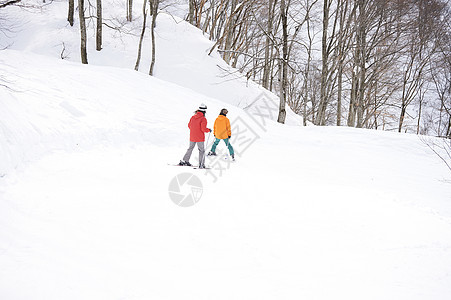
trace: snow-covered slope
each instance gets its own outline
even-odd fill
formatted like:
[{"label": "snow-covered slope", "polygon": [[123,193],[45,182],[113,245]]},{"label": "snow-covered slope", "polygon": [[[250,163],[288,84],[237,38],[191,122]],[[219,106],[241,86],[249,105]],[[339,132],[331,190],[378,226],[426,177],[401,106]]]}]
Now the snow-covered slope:
[{"label": "snow-covered slope", "polygon": [[[226,103],[253,111],[258,113],[258,107],[271,101],[271,106],[278,107],[278,97],[253,82],[225,63],[216,51],[208,55],[214,43],[204,36],[201,30],[190,25],[174,13],[181,4],[177,1],[167,1],[157,18],[156,37],[156,57],[155,76],[193,90],[203,95],[221,100]],[[4,10],[5,18],[14,25],[14,32],[1,37],[1,45],[16,50],[31,52],[57,58],[63,57],[67,60],[80,62],[80,38],[78,18],[72,28],[67,21],[67,1],[57,1],[43,5],[41,1],[27,0],[24,3],[32,3],[41,9],[24,10],[17,7],[8,7]],[[104,3],[103,17],[109,26],[104,26],[103,50],[99,52],[95,50],[95,34],[93,22],[88,23],[88,58],[89,64],[133,69],[136,62],[142,19],[141,13],[142,1],[133,1],[135,14],[133,22],[125,22],[125,2],[108,1]],[[148,28],[143,42],[141,63],[139,70],[145,74],[149,72],[151,56],[151,44],[150,31]],[[302,123],[301,118],[295,114],[287,107],[287,124],[298,125]],[[120,30],[110,29],[117,26]],[[272,119],[278,119],[275,114]]]},{"label": "snow-covered slope", "polygon": [[[0,127],[5,138],[1,144],[0,173],[4,174],[24,162],[55,150],[66,150],[88,149],[94,145],[105,145],[140,142],[147,142],[156,145],[169,145],[180,144],[185,138],[184,131],[175,134],[167,129],[174,127],[186,129],[185,118],[203,102],[209,103],[210,109],[215,113],[221,109],[224,104],[189,90],[131,70],[107,67],[92,67],[12,50],[4,50],[0,59],[0,68],[6,79],[4,83],[7,87],[0,90],[1,96]],[[160,134],[154,135],[155,130]]]},{"label": "snow-covered slope", "polygon": [[[246,299],[364,299],[447,300],[451,294],[451,189],[449,170],[416,136],[356,129],[285,126],[261,117],[275,113],[267,97],[262,97],[254,110],[242,110],[217,94],[240,87],[223,85],[217,90],[190,80],[189,74],[217,78],[207,71],[216,60],[201,53],[207,46],[205,41],[197,40],[190,28],[186,35],[194,44],[185,47],[195,53],[183,59],[173,58],[158,79],[109,62],[134,62],[125,37],[123,48],[105,47],[110,55],[91,54],[93,66],[56,58],[48,52],[50,35],[34,39],[40,31],[18,32],[15,49],[0,52],[0,270],[0,299]],[[237,154],[236,164],[225,158],[225,145],[219,145],[219,159],[208,157],[209,172],[167,165],[178,161],[186,150],[188,135],[187,123],[192,113],[202,101],[208,105],[207,119],[210,127],[221,108],[227,105],[233,128],[232,142]],[[194,174],[202,183],[200,200],[194,207],[182,208],[171,202],[170,183],[182,173]],[[64,22],[58,13],[58,18],[42,19],[39,14],[22,26],[51,31],[56,36]],[[176,26],[175,37],[186,24],[171,25],[168,19],[158,30],[161,39],[168,41],[167,52],[184,34],[171,41],[170,26]],[[183,184],[180,193],[200,193],[188,184]],[[59,7],[64,12],[65,2],[54,2],[43,9]],[[205,72],[193,71],[193,64]],[[194,154],[190,162],[198,163]],[[125,60],[118,59],[121,52]]]},{"label": "snow-covered slope", "polygon": [[[87,66],[9,50],[2,52],[1,71],[8,79],[8,88],[1,87],[0,115],[2,176],[0,187],[0,293],[2,299],[314,299],[448,299],[450,294],[451,240],[451,187],[446,167],[416,136],[344,128],[288,127],[233,108],[229,112],[234,128],[232,143],[237,151],[238,162],[206,160],[214,168],[208,172],[169,166],[167,162],[177,162],[185,151],[188,134],[186,124],[193,110],[203,101],[209,106],[208,120],[211,125],[223,103],[170,83],[136,72],[116,68]],[[173,178],[183,172],[194,173],[203,183],[203,193],[199,203],[187,210],[171,203],[168,187]]]}]

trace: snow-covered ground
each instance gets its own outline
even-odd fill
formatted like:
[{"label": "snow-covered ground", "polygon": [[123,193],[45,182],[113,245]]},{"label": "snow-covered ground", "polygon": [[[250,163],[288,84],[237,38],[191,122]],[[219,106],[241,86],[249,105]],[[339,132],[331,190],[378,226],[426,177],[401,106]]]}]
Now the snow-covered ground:
[{"label": "snow-covered ground", "polygon": [[[227,81],[214,87],[191,82],[190,74],[201,74],[213,82],[217,78],[210,66],[222,63],[217,57],[206,57],[204,41],[194,42],[183,49],[194,56],[184,68],[176,58],[160,64],[157,78],[106,61],[87,66],[61,59],[27,41],[26,33],[19,34],[15,49],[0,52],[0,77],[4,86],[0,88],[0,299],[284,299],[368,299],[445,300],[451,297],[451,173],[417,136],[348,128],[283,126],[259,115],[274,116],[273,96],[260,96],[260,88]],[[188,136],[187,121],[201,102],[208,104],[207,118],[210,128],[220,109],[227,106],[233,129],[232,143],[236,150],[237,161],[233,163],[224,156],[225,147],[222,143],[217,150],[224,151],[217,160],[208,157],[209,171],[167,165],[178,162],[186,150]],[[171,200],[173,179],[184,173],[192,174],[202,182],[200,202],[189,208],[177,206]],[[167,42],[167,54],[183,37],[198,36],[198,32],[184,23],[172,24],[167,18],[158,29]],[[258,101],[253,109],[244,110],[235,96],[236,92]],[[185,183],[179,193],[200,193]],[[37,24],[43,28],[60,28],[43,25],[63,21],[52,20]],[[45,7],[52,13],[52,7],[66,7],[56,2]],[[170,44],[171,30],[177,38]],[[193,154],[192,163],[198,162]]]},{"label": "snow-covered ground", "polygon": [[[156,31],[156,54],[155,77],[193,90],[203,95],[221,100],[226,103],[243,108],[255,109],[254,105],[260,103],[261,98],[270,99],[274,105],[278,105],[278,98],[239,73],[224,62],[216,51],[208,55],[214,43],[204,36],[201,30],[194,27],[183,21],[183,0],[169,0],[162,4],[163,9],[158,15]],[[42,8],[38,10],[26,10],[16,7],[8,7],[4,17],[13,29],[14,33],[0,34],[0,47],[9,46],[9,49],[36,53],[80,63],[80,34],[77,16],[73,27],[69,26],[67,20],[67,1],[56,0],[49,5],[42,6],[41,0],[26,0],[25,3],[31,3]],[[142,19],[142,0],[134,0],[134,21],[129,23],[125,22],[125,1],[110,0],[104,4],[103,18],[109,26],[104,26],[103,48],[101,52],[95,51],[95,33],[94,22],[88,22],[88,60],[91,65],[112,66],[122,68],[133,69],[137,58],[139,37],[141,33]],[[142,56],[139,71],[148,75],[151,59],[151,45],[150,30],[147,28],[142,48]],[[287,116],[287,124],[298,125],[302,123],[301,118],[288,109]],[[109,27],[119,27],[119,31]]]}]

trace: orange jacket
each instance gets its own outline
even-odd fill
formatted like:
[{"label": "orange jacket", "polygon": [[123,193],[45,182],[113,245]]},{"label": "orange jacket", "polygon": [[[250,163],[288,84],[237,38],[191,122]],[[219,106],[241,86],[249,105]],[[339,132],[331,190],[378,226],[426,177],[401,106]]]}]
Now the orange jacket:
[{"label": "orange jacket", "polygon": [[225,116],[223,115],[219,115],[215,121],[214,126],[214,134],[216,138],[221,139],[225,139],[229,138],[230,135],[231,137],[231,128],[229,119]]}]

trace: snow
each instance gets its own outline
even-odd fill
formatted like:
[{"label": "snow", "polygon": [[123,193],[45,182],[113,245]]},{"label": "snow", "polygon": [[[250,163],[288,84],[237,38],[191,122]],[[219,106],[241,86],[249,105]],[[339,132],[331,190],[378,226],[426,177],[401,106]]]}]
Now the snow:
[{"label": "snow", "polygon": [[[215,65],[224,63],[216,56],[209,57],[205,52],[211,45],[199,31],[180,21],[174,23],[162,13],[158,30],[161,50],[155,77],[131,70],[133,53],[125,48],[109,50],[107,58],[92,54],[92,65],[82,65],[77,61],[61,60],[49,47],[49,41],[38,44],[29,42],[39,30],[60,31],[65,24],[56,18],[45,21],[45,15],[34,15],[24,27],[41,26],[35,33],[18,32],[13,48],[0,53],[1,84],[0,89],[0,221],[0,299],[367,299],[446,300],[451,296],[451,174],[441,160],[415,135],[337,127],[306,127],[283,125],[274,122],[274,95],[260,97],[261,88],[237,80],[214,84],[218,79]],[[238,162],[227,160],[224,143],[218,146],[219,158],[207,157],[207,164],[214,168],[206,171],[168,165],[181,159],[188,145],[188,120],[200,103],[208,104],[207,120],[210,128],[221,108],[227,107],[233,128],[232,141]],[[170,200],[169,186],[174,177],[185,172],[193,174],[201,180],[203,189],[200,201],[192,207],[179,207]],[[62,12],[64,3],[56,2],[44,7],[48,13]],[[9,7],[17,18],[28,16]],[[254,100],[259,100],[250,108],[243,104]],[[119,53],[129,53],[121,61]],[[293,116],[291,125],[300,120]],[[190,162],[198,163],[194,154]],[[210,148],[213,139],[207,136]]]},{"label": "snow", "polygon": [[[158,15],[156,31],[156,64],[154,73],[156,77],[193,90],[203,95],[221,100],[226,103],[243,108],[250,109],[262,101],[271,101],[273,105],[278,106],[278,97],[253,82],[225,63],[216,51],[208,55],[214,44],[204,35],[200,29],[194,28],[182,19],[183,15],[180,11],[184,4],[179,1],[172,1],[163,5],[164,9]],[[80,62],[80,43],[78,18],[75,18],[74,27],[69,27],[67,20],[67,2],[54,1],[49,5],[44,5],[39,11],[26,14],[18,8],[10,7],[12,18],[16,22],[12,26],[16,28],[14,38],[9,35],[3,36],[0,46],[11,45],[10,49],[30,52],[47,55],[57,58],[63,57],[67,60]],[[133,69],[136,62],[139,37],[141,33],[142,19],[141,13],[142,1],[134,1],[134,21],[130,23],[125,22],[125,3],[111,0],[111,5],[103,5],[104,9],[103,13],[105,22],[114,27],[124,24],[120,32],[104,25],[103,51],[95,51],[95,31],[92,22],[87,33],[90,38],[88,45],[88,60],[90,64],[123,68]],[[151,60],[151,45],[150,30],[147,29],[142,48],[142,56],[139,71],[148,74]],[[302,124],[302,119],[287,108],[287,124],[296,125]],[[36,0],[27,0],[33,4]],[[40,6],[40,0],[35,5]],[[21,14],[22,18],[16,17]]]}]

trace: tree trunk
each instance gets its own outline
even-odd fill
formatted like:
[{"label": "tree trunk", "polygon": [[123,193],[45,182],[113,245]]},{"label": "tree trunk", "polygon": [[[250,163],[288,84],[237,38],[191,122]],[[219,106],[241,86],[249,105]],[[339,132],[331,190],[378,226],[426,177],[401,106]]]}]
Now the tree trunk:
[{"label": "tree trunk", "polygon": [[133,0],[127,0],[127,6],[126,10],[127,8],[126,17],[127,21],[131,22],[133,18],[132,16]]},{"label": "tree trunk", "polygon": [[307,61],[305,70],[304,83],[304,88],[303,94],[304,92],[303,101],[303,126],[307,126],[307,105],[309,98],[309,93],[310,87],[309,87],[311,68],[312,57],[313,43],[313,36],[311,30],[311,25],[310,16],[306,17],[307,29],[308,42],[307,51],[307,56],[308,54]]},{"label": "tree trunk", "polygon": [[139,42],[138,53],[137,58],[134,69],[137,71],[139,70],[140,61],[141,57],[142,49],[142,45],[145,33],[147,20],[147,8],[146,10],[147,4],[147,0],[144,0],[143,7],[143,22],[142,29]]},{"label": "tree trunk", "polygon": [[337,126],[341,126],[342,110],[342,85],[343,67],[340,61],[340,64],[338,68],[338,77],[337,104],[337,120],[336,124]]},{"label": "tree trunk", "polygon": [[[351,88],[350,101],[348,115],[347,126],[352,127],[356,126],[355,125],[356,109],[356,100],[357,96],[356,95],[357,91],[358,81],[355,71],[352,71]],[[356,64],[357,63],[354,63],[354,68]]]},{"label": "tree trunk", "polygon": [[271,64],[272,66],[270,54],[271,56],[271,50],[273,46],[272,37],[273,24],[274,14],[274,9],[273,5],[275,2],[275,0],[269,0],[268,9],[268,20],[266,37],[265,52],[264,66],[263,73],[262,86],[267,89],[269,89],[270,76],[271,70]]},{"label": "tree trunk", "polygon": [[155,34],[156,20],[158,13],[159,1],[161,0],[151,0],[152,5],[151,9],[152,13],[151,35],[152,41],[152,57],[151,64],[149,72],[149,75],[153,76],[156,57],[156,47]]},{"label": "tree trunk", "polygon": [[282,31],[282,56],[279,61],[280,67],[279,65],[280,75],[279,73],[280,81],[280,100],[278,122],[281,123],[285,123],[286,115],[286,102],[288,82],[288,33],[287,26],[288,28],[287,13],[288,9],[287,9],[285,0],[281,0],[281,4],[280,9],[281,9]]},{"label": "tree trunk", "polygon": [[359,71],[358,76],[359,76],[356,102],[357,105],[356,110],[357,118],[357,122],[356,127],[361,129],[363,125],[364,101],[365,92],[366,60],[366,8],[366,0],[358,0],[359,12],[357,40],[358,64],[357,66]]},{"label": "tree trunk", "polygon": [[306,65],[304,81],[303,96],[303,126],[307,126],[307,105],[309,97],[309,88],[310,72],[310,67],[312,59],[312,54],[311,56],[313,41],[310,37],[309,33],[310,43],[309,41],[308,52],[307,65]]},{"label": "tree trunk", "polygon": [[418,120],[417,123],[417,130],[416,134],[419,135],[420,131],[421,119],[422,109],[423,99],[420,99],[419,104]]},{"label": "tree trunk", "polygon": [[188,21],[191,25],[196,26],[196,0],[189,0],[189,8],[188,17]]},{"label": "tree trunk", "polygon": [[328,101],[327,88],[329,71],[328,70],[328,60],[329,56],[328,49],[328,36],[329,18],[330,4],[330,0],[324,0],[323,11],[323,19],[322,42],[322,60],[321,81],[320,102],[318,107],[318,111],[316,119],[316,125],[325,125],[325,117],[326,109]]},{"label": "tree trunk", "polygon": [[399,133],[403,132],[402,131],[402,127],[406,112],[406,107],[403,103],[402,106],[400,116],[398,130]]},{"label": "tree trunk", "polygon": [[81,41],[81,60],[83,64],[88,64],[87,51],[87,36],[85,19],[84,10],[84,0],[78,0],[79,12],[80,25]]},{"label": "tree trunk", "polygon": [[230,64],[231,56],[232,45],[234,38],[235,29],[236,23],[235,10],[236,8],[237,0],[231,0],[232,7],[231,8],[228,24],[227,28],[225,28],[226,32],[225,31],[226,35],[224,47],[225,53],[224,51],[223,59],[229,64]]},{"label": "tree trunk", "polygon": [[378,83],[376,81],[375,85],[374,94],[374,114],[373,112],[374,118],[374,129],[377,130],[378,130],[378,117],[377,106],[378,108],[377,99],[377,92],[376,92],[378,87]]},{"label": "tree trunk", "polygon": [[[0,8],[3,8],[8,6],[13,5],[19,2],[21,2],[21,0],[8,0],[6,1],[2,1],[4,2],[0,3]],[[43,0],[43,3],[45,3],[45,0]]]},{"label": "tree trunk", "polygon": [[102,0],[96,0],[97,2],[97,18],[96,37],[96,50],[99,51],[102,49]]},{"label": "tree trunk", "polygon": [[451,139],[451,114],[449,117],[447,130],[446,133],[447,138]]},{"label": "tree trunk", "polygon": [[337,91],[337,126],[341,126],[342,112],[342,100],[343,80],[344,64],[345,54],[344,45],[346,37],[345,36],[346,31],[345,18],[345,12],[346,10],[344,6],[347,5],[347,0],[340,0],[338,4],[339,21],[340,27],[340,31],[338,35],[338,61],[337,78],[338,82]]},{"label": "tree trunk", "polygon": [[71,27],[72,25],[73,27],[74,21],[74,0],[69,0],[68,17],[68,19],[67,19]]}]

